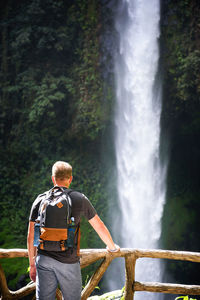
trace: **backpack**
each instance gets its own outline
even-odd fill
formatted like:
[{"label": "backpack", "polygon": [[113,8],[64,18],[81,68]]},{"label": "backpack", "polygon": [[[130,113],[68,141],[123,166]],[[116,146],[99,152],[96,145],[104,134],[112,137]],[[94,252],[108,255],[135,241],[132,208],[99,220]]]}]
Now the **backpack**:
[{"label": "backpack", "polygon": [[36,219],[35,226],[34,246],[37,246],[39,249],[49,251],[64,251],[70,248],[79,247],[78,243],[80,242],[79,234],[79,225],[75,225],[74,219],[71,215],[72,207],[72,203],[71,199],[69,195],[72,190],[67,190],[59,186],[55,186],[47,192],[41,196],[42,198],[39,208],[38,214],[38,218]]}]

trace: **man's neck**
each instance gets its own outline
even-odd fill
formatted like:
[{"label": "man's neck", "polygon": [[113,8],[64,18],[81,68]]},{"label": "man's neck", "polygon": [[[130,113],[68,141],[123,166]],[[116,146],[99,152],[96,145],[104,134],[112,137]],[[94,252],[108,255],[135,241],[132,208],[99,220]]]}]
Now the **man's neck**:
[{"label": "man's neck", "polygon": [[66,181],[56,181],[55,184],[55,186],[66,187],[64,188],[69,188],[69,183]]},{"label": "man's neck", "polygon": [[57,186],[69,188],[70,185],[72,181],[73,176],[72,178],[72,176],[69,178],[63,179],[65,180],[61,180],[57,179],[57,181],[54,176],[52,176],[52,180],[55,187],[57,184]]},{"label": "man's neck", "polygon": [[63,187],[68,188],[69,188],[69,186],[64,184],[60,184],[56,183],[58,184],[54,185],[55,186]]}]

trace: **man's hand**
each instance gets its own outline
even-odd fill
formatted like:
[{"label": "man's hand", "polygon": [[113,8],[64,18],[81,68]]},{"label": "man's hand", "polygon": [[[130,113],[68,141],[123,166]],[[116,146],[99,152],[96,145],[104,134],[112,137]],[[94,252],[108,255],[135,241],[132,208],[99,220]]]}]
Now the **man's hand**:
[{"label": "man's hand", "polygon": [[30,268],[29,275],[31,280],[35,282],[36,280],[36,268],[35,264],[33,265],[31,265]]},{"label": "man's hand", "polygon": [[110,249],[107,247],[106,246],[106,250],[111,253],[115,253],[120,251],[120,247],[116,244],[115,243],[115,248],[114,249]]}]

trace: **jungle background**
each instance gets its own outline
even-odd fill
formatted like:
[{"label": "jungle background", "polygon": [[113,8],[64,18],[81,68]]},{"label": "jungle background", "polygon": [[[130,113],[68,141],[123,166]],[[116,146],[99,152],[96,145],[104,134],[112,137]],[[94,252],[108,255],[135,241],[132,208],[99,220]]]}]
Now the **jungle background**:
[{"label": "jungle background", "polygon": [[[100,216],[112,232],[108,211],[109,201],[116,201],[116,179],[113,122],[115,103],[115,95],[113,58],[116,48],[117,38],[114,26],[114,17],[111,8],[118,3],[112,0],[70,0],[66,1],[54,0],[5,0],[0,3],[1,42],[0,47],[0,161],[0,248],[26,248],[26,237],[29,213],[33,201],[38,194],[51,188],[51,166],[57,160],[64,160],[72,163],[74,180],[71,187],[83,192],[88,196]],[[162,0],[161,7],[160,67],[163,84],[163,107],[161,124],[162,134],[162,145],[161,150],[167,147],[168,159],[167,195],[162,224],[161,248],[165,249],[195,251],[199,251],[200,247],[199,231],[200,227],[199,175],[200,157],[199,147],[200,140],[200,2],[196,0]],[[200,267],[193,263],[171,262],[166,264],[165,280],[173,279],[177,283],[199,284]],[[20,259],[1,260],[10,288],[15,289],[27,280],[28,260]],[[105,246],[83,219],[81,248],[100,248]],[[87,279],[87,275],[92,272],[92,267],[83,272],[83,284]]]}]

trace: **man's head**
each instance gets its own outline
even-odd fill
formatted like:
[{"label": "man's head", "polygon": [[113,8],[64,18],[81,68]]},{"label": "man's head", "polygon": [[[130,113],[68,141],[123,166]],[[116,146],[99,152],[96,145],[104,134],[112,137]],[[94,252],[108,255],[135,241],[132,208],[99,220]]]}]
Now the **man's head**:
[{"label": "man's head", "polygon": [[69,163],[62,161],[58,161],[53,165],[52,170],[52,180],[54,184],[54,185],[58,185],[69,186],[72,180],[72,167]]}]

